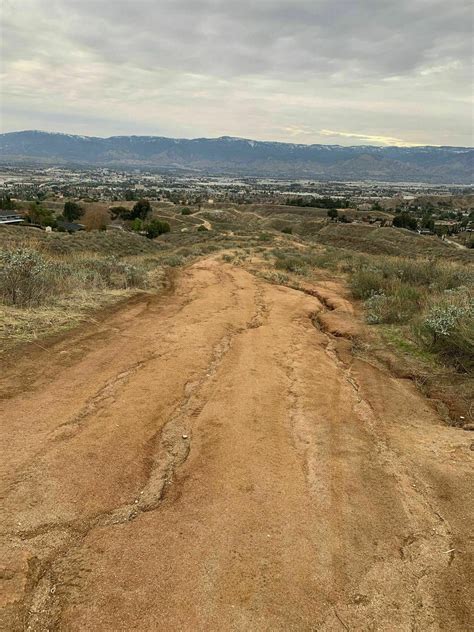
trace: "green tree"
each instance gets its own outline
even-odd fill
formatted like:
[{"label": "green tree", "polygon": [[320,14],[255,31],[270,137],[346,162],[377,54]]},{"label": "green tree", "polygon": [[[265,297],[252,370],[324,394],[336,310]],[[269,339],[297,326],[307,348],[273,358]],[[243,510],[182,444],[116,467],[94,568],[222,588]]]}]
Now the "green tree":
[{"label": "green tree", "polygon": [[7,210],[13,210],[15,209],[15,205],[11,198],[9,194],[6,194],[4,197],[0,198],[0,209]]},{"label": "green tree", "polygon": [[33,224],[37,224],[44,227],[46,226],[57,227],[57,222],[56,218],[51,210],[43,208],[39,203],[34,202],[29,205],[29,210],[26,220]]},{"label": "green tree", "polygon": [[333,220],[337,220],[338,216],[338,212],[337,209],[332,208],[334,209],[329,209],[327,212],[328,217],[329,217]]},{"label": "green tree", "polygon": [[81,217],[83,213],[83,210],[79,204],[73,201],[67,201],[64,206],[63,215],[68,221],[73,222]]},{"label": "green tree", "polygon": [[140,219],[145,220],[152,209],[149,200],[144,199],[140,199],[140,200],[136,202],[130,214],[131,219],[139,218]]},{"label": "green tree", "polygon": [[434,232],[435,223],[433,218],[429,215],[424,215],[421,222],[421,227],[429,230],[432,232]]},{"label": "green tree", "polygon": [[404,228],[411,230],[417,230],[417,220],[413,217],[412,217],[406,212],[402,212],[398,214],[393,218],[393,226],[397,227]]}]

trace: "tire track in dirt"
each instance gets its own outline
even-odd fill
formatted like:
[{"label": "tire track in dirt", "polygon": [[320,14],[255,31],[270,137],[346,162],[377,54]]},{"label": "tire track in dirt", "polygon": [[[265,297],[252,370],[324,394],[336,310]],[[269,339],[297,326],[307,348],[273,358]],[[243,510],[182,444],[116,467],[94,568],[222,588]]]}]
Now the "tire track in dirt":
[{"label": "tire track in dirt", "polygon": [[[40,536],[44,539],[51,533],[55,535],[59,532],[65,534],[65,541],[62,547],[42,562],[36,561],[27,581],[28,589],[23,610],[30,612],[26,629],[54,629],[59,607],[54,604],[55,586],[61,581],[54,571],[54,567],[62,557],[80,546],[89,531],[98,527],[118,525],[133,520],[141,513],[153,511],[158,507],[166,490],[166,485],[171,485],[175,469],[185,461],[189,453],[192,439],[192,421],[198,416],[204,405],[199,394],[205,384],[213,379],[222,360],[231,347],[233,339],[247,329],[252,329],[260,326],[265,315],[265,305],[262,299],[262,292],[259,287],[255,292],[255,312],[245,326],[229,330],[213,349],[212,360],[200,378],[185,385],[184,397],[170,418],[150,441],[150,470],[147,481],[133,502],[95,516],[91,519],[62,523],[44,524],[31,531],[20,531],[17,536],[22,541],[34,539]],[[80,423],[112,402],[116,393],[128,380],[131,375],[144,368],[149,361],[158,357],[163,358],[165,354],[148,354],[147,358],[136,363],[107,382],[98,391],[74,417],[58,427],[48,438],[49,442],[66,441],[80,431]],[[231,275],[217,271],[217,282],[233,280]],[[222,313],[226,308],[215,312]],[[235,289],[231,294],[235,298]],[[66,427],[69,431],[64,433]]]}]

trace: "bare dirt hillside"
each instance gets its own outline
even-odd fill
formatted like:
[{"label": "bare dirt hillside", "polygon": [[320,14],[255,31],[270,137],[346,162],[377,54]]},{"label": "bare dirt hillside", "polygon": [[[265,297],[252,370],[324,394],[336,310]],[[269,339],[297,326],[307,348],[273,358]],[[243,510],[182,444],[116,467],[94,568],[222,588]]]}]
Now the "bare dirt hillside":
[{"label": "bare dirt hillside", "polygon": [[1,374],[2,412],[2,591],[1,630],[129,631],[196,631],[469,630],[474,624],[472,617],[472,434],[445,426],[414,386],[353,357],[348,339],[355,326],[350,306],[335,283],[300,291],[264,283],[245,271],[210,258],[176,273],[175,286],[164,297],[140,297],[89,327],[6,360]]}]

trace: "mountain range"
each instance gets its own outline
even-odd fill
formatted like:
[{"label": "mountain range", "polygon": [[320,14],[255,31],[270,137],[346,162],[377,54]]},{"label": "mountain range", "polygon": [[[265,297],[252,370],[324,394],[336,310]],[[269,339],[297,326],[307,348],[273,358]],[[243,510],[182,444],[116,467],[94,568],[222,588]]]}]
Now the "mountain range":
[{"label": "mountain range", "polygon": [[153,136],[114,136],[106,138],[37,131],[22,131],[0,134],[0,160],[3,164],[72,165],[154,169],[165,171],[180,171],[207,174],[307,178],[323,180],[366,180],[472,184],[474,149],[466,147],[430,146],[405,147],[349,146],[313,144],[309,145],[277,142],[257,141],[226,136],[218,138],[177,139]]}]

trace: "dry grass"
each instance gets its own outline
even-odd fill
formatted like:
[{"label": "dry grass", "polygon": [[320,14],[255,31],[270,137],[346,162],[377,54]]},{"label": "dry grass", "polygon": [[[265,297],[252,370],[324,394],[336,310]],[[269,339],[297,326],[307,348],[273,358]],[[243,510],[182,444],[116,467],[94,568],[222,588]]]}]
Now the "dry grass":
[{"label": "dry grass", "polygon": [[58,298],[46,306],[31,308],[22,308],[0,304],[0,353],[6,351],[19,343],[32,342],[41,347],[41,340],[51,335],[66,331],[78,325],[82,322],[93,322],[93,315],[96,310],[110,306],[130,296],[132,292],[128,290],[111,290],[106,293],[102,291],[89,292],[79,291],[67,297]]},{"label": "dry grass", "polygon": [[5,350],[20,342],[40,340],[44,337],[70,328],[85,320],[90,320],[95,310],[111,305],[141,290],[154,291],[162,286],[164,277],[164,268],[159,258],[162,248],[142,237],[125,233],[106,233],[99,231],[74,235],[48,235],[31,231],[19,228],[1,231],[0,270],[0,349]]}]

